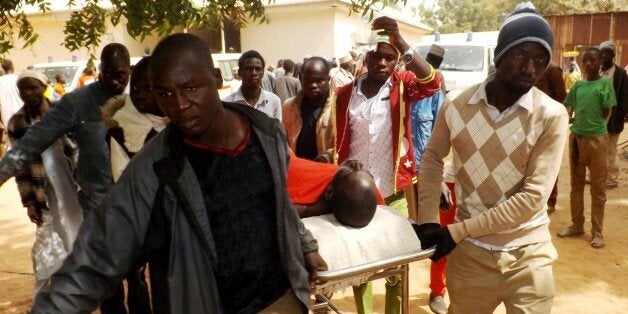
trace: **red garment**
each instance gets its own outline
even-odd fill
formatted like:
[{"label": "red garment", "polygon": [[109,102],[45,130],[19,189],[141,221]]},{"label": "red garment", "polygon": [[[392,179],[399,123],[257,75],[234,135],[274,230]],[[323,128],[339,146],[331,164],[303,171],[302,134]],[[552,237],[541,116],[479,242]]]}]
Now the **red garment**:
[{"label": "red garment", "polygon": [[299,158],[291,152],[289,164],[287,170],[287,187],[290,197],[295,204],[305,205],[315,203],[324,192],[331,181],[336,171],[339,167],[338,165],[314,162],[306,159]]},{"label": "red garment", "polygon": [[[290,197],[295,204],[303,205],[307,205],[315,203],[325,191],[327,187],[331,182],[335,173],[339,166],[334,164],[322,163],[316,162],[298,157],[290,150],[290,160],[287,171],[287,187]],[[378,205],[385,205],[384,200],[378,189],[377,192]]]},{"label": "red garment", "polygon": [[[393,160],[395,160],[396,179],[394,188],[395,192],[411,185],[416,174],[416,169],[411,136],[410,107],[413,102],[432,95],[440,90],[440,81],[437,74],[431,82],[420,84],[413,72],[407,71],[400,73],[395,71],[391,75],[390,106],[391,110],[393,147]],[[350,136],[348,111],[352,89],[358,87],[355,81],[338,89],[335,111],[331,114],[335,119],[336,127],[334,139],[336,162],[340,164],[349,157],[351,140]]]},{"label": "red garment", "polygon": [[[446,267],[447,257],[446,256],[435,262],[431,262],[430,269],[430,284],[431,296],[444,296],[446,289],[446,275],[445,271]],[[457,207],[457,203],[454,188],[454,183],[446,183],[452,195],[452,203],[449,210],[445,211],[439,208],[440,223],[443,227],[453,223],[455,216]]]},{"label": "red garment", "polygon": [[229,149],[212,145],[207,144],[203,144],[186,137],[183,138],[183,141],[187,144],[196,148],[217,154],[226,155],[230,157],[235,157],[240,153],[245,150],[249,143],[251,134],[251,130],[250,125],[247,120],[246,125],[247,129],[244,137],[238,146],[233,149]]}]

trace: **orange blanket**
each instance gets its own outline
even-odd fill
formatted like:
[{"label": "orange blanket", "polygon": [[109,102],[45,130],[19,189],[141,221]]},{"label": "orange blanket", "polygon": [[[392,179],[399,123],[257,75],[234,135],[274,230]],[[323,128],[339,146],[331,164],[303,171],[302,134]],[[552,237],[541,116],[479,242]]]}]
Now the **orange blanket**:
[{"label": "orange blanket", "polygon": [[[291,153],[290,162],[287,171],[287,190],[294,204],[307,205],[315,203],[324,192],[326,188],[330,183],[335,173],[339,166],[334,164],[322,163],[300,158]],[[383,205],[384,201],[381,193],[377,189],[378,204]]]},{"label": "orange blanket", "polygon": [[287,184],[288,192],[293,202],[300,205],[306,205],[315,203],[325,190],[331,181],[335,173],[339,166],[334,164],[322,163],[315,162],[297,157],[291,154],[289,165],[287,171]]}]

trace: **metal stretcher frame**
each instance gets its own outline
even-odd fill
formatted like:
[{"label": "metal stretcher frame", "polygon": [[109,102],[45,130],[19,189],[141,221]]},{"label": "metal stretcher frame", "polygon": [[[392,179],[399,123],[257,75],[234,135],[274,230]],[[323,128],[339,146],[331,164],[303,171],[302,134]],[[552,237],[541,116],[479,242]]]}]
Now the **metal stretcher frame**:
[{"label": "metal stretcher frame", "polygon": [[[402,313],[405,314],[409,313],[409,263],[421,260],[428,258],[434,254],[435,248],[425,250],[406,254],[356,266],[340,270],[320,271],[317,274],[317,279],[327,281],[325,282],[340,281],[365,273],[377,272],[369,278],[368,281],[395,276],[403,274],[402,299]],[[333,303],[322,294],[315,292],[316,299],[323,301],[310,307],[311,310],[322,308],[328,308],[337,313],[342,313]]]}]

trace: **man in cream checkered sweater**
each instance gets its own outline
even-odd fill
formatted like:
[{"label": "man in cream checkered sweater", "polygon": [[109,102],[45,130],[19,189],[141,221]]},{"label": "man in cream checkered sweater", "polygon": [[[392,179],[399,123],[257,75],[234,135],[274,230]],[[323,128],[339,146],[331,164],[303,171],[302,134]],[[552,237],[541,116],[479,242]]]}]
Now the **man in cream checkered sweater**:
[{"label": "man in cream checkered sweater", "polygon": [[[568,119],[565,107],[532,86],[550,63],[553,41],[551,27],[529,3],[518,6],[501,27],[495,52],[496,71],[482,83],[469,88],[454,99],[448,99],[440,111],[429,143],[424,154],[419,174],[419,235],[423,247],[437,246],[432,260],[437,260],[448,255],[447,280],[451,302],[448,313],[491,313],[502,301],[508,312],[550,313],[555,291],[552,273],[552,262],[558,257],[548,229],[549,219],[546,212],[546,204],[558,173],[567,133]],[[441,228],[438,222],[438,210],[444,158],[452,149],[458,206],[455,223]]]}]

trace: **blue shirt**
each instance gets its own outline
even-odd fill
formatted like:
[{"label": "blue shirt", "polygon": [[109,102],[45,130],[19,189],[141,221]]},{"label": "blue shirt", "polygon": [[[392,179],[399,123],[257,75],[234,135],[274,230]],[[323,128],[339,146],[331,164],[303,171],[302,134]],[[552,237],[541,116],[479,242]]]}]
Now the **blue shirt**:
[{"label": "blue shirt", "polygon": [[412,138],[416,163],[417,173],[421,163],[421,158],[431,135],[435,120],[444,100],[444,95],[442,91],[438,91],[438,92],[429,97],[422,99],[411,104],[411,120]]}]

